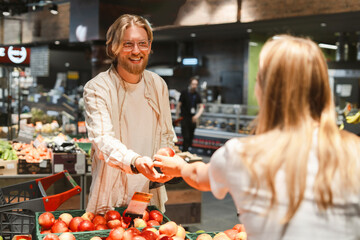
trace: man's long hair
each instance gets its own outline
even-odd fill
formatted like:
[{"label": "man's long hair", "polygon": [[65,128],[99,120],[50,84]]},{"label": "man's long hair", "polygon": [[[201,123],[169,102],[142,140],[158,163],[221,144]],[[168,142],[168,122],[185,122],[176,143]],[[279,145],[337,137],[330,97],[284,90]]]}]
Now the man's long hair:
[{"label": "man's long hair", "polygon": [[153,40],[153,33],[149,22],[145,18],[136,15],[124,14],[119,17],[109,28],[106,35],[106,51],[107,55],[111,58],[113,62],[115,62],[120,51],[121,45],[121,41],[123,40],[123,36],[126,29],[131,26],[136,26],[144,28],[147,31],[148,39],[151,43]]},{"label": "man's long hair", "polygon": [[[243,140],[245,150],[240,153],[252,177],[254,187],[268,189],[271,194],[271,199],[269,210],[278,203],[277,186],[275,181],[280,169],[285,173],[285,184],[288,203],[288,208],[282,222],[286,223],[290,221],[298,209],[304,197],[307,181],[309,155],[311,148],[315,147],[318,161],[318,168],[313,187],[313,191],[318,208],[323,210],[333,206],[336,195],[345,198],[352,193],[359,192],[360,172],[360,149],[358,137],[349,133],[341,132],[336,125],[336,115],[330,88],[326,61],[319,47],[312,40],[285,35],[281,35],[266,42],[260,54],[259,67],[257,79],[261,94],[260,110],[257,118],[256,135]],[[313,143],[313,136],[318,130],[318,141]]]}]

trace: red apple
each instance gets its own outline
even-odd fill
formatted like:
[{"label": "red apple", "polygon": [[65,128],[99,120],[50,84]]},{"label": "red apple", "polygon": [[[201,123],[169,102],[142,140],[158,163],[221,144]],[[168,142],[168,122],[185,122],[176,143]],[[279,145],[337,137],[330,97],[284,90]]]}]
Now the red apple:
[{"label": "red apple", "polygon": [[113,240],[122,240],[123,236],[123,235],[125,231],[122,227],[117,227],[113,229],[112,229],[109,234],[109,237]]},{"label": "red apple", "polygon": [[96,215],[92,221],[95,226],[99,224],[105,224],[107,223],[106,219],[102,216],[100,215]]},{"label": "red apple", "polygon": [[235,240],[247,240],[247,233],[245,232],[238,232],[235,236]]},{"label": "red apple", "polygon": [[133,237],[133,240],[146,240],[143,236],[139,235],[137,235]]},{"label": "red apple", "polygon": [[199,235],[196,239],[197,240],[212,240],[212,239],[211,235],[210,235],[206,233],[203,233]]},{"label": "red apple", "polygon": [[143,228],[147,226],[146,222],[144,222],[146,221],[140,218],[135,218],[134,221],[134,227],[137,228]]},{"label": "red apple", "polygon": [[109,229],[106,224],[99,224],[95,226],[95,230],[104,230]]},{"label": "red apple", "polygon": [[76,232],[78,231],[78,227],[82,221],[83,221],[85,220],[81,217],[75,217],[70,221],[69,226],[69,227],[72,232]]},{"label": "red apple", "polygon": [[60,240],[58,236],[54,234],[53,235],[52,233],[47,235],[42,239],[45,240]]},{"label": "red apple", "polygon": [[162,147],[164,148],[160,148],[157,152],[156,154],[166,156],[172,157],[176,154],[175,153],[170,147]]},{"label": "red apple", "polygon": [[43,230],[39,233],[42,234],[47,234],[52,233],[50,228],[49,230],[48,228],[48,230]]},{"label": "red apple", "polygon": [[105,217],[106,221],[114,220],[118,219],[116,220],[121,220],[121,216],[120,213],[114,210],[108,210],[110,211],[106,212]]},{"label": "red apple", "polygon": [[180,237],[175,235],[176,236],[171,237],[174,239],[172,240],[184,240],[185,238]]},{"label": "red apple", "polygon": [[156,228],[152,227],[146,227],[142,229],[142,233],[144,231],[150,231],[154,232],[157,236],[159,236],[159,232]]},{"label": "red apple", "polygon": [[92,222],[95,216],[95,214],[91,212],[85,212],[81,217],[86,220],[90,220],[88,221]]},{"label": "red apple", "polygon": [[145,210],[143,214],[143,215],[142,219],[146,221],[149,221],[149,216],[150,218],[149,213],[149,211]]},{"label": "red apple", "polygon": [[53,225],[55,222],[55,218],[53,214],[49,212],[45,212],[43,213],[39,216],[38,221],[40,225],[44,230],[46,229],[50,229]]},{"label": "red apple", "polygon": [[64,221],[68,226],[73,217],[71,214],[67,213],[63,213],[59,216],[58,220],[61,220]]},{"label": "red apple", "polygon": [[120,220],[116,219],[115,220],[111,220],[107,222],[107,224],[108,228],[112,229],[118,227],[122,227],[122,224]]},{"label": "red apple", "polygon": [[95,236],[90,239],[91,240],[101,240],[103,239],[98,236]]},{"label": "red apple", "polygon": [[216,234],[213,238],[213,240],[230,240],[230,239],[224,232],[220,232]]},{"label": "red apple", "polygon": [[158,236],[157,234],[152,231],[146,230],[147,231],[142,231],[140,235],[142,236],[147,240],[156,240]]},{"label": "red apple", "polygon": [[185,229],[180,225],[178,225],[177,232],[175,235],[176,236],[181,237],[179,238],[185,239],[186,233]]},{"label": "red apple", "polygon": [[160,234],[164,234],[171,237],[175,235],[177,232],[178,225],[173,221],[169,221],[171,222],[168,222],[164,224],[159,227],[159,232]]},{"label": "red apple", "polygon": [[140,234],[140,230],[136,229],[138,228],[132,227],[126,230],[125,231],[123,235],[123,240],[133,240],[133,237]]},{"label": "red apple", "polygon": [[91,231],[95,230],[95,226],[92,222],[88,220],[85,220],[81,222],[78,227],[78,231]]},{"label": "red apple", "polygon": [[233,229],[227,229],[229,230],[225,230],[224,233],[232,240],[236,239],[235,238],[235,236],[238,232],[237,230]]},{"label": "red apple", "polygon": [[173,238],[165,234],[161,234],[158,238],[158,240],[173,240]]},{"label": "red apple", "polygon": [[245,227],[243,224],[238,224],[234,225],[235,226],[231,229],[234,229],[238,231],[239,232],[246,232]]},{"label": "red apple", "polygon": [[68,232],[68,230],[69,230],[67,225],[64,221],[60,220],[58,220],[51,228],[52,233],[59,233]]},{"label": "red apple", "polygon": [[148,222],[147,220],[147,225],[148,227],[157,226],[161,225],[158,221],[154,220],[149,220]]},{"label": "red apple", "polygon": [[65,233],[62,233],[59,237],[60,240],[76,240],[75,236],[71,233],[67,232],[63,232]]},{"label": "red apple", "polygon": [[156,210],[152,210],[151,212],[150,210],[149,216],[149,220],[154,220],[160,223],[161,224],[163,220],[163,215],[160,211]]},{"label": "red apple", "polygon": [[123,219],[124,222],[129,223],[131,222],[131,217],[127,217],[126,214],[127,209],[125,209],[122,215]]}]

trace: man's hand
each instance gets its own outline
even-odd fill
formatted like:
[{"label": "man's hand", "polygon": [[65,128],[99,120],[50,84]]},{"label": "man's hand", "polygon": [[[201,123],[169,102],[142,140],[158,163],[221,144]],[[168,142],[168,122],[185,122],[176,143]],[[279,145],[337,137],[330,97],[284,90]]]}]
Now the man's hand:
[{"label": "man's hand", "polygon": [[154,166],[159,167],[164,174],[164,175],[174,177],[181,177],[181,169],[187,164],[180,156],[176,155],[173,157],[169,157],[156,154],[154,157],[155,159]]},{"label": "man's hand", "polygon": [[135,166],[139,172],[149,179],[150,181],[157,182],[165,182],[169,181],[172,177],[170,176],[166,176],[157,172],[154,167],[154,163],[152,159],[148,157],[140,157],[135,160]]}]

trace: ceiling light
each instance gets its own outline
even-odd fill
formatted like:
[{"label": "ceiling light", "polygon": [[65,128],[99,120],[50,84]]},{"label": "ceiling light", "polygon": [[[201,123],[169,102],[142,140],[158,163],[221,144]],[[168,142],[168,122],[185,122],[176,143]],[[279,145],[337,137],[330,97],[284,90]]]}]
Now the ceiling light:
[{"label": "ceiling light", "polygon": [[3,16],[9,16],[10,15],[10,11],[8,7],[5,7],[3,11]]},{"label": "ceiling light", "polygon": [[247,29],[246,31],[249,33],[253,32],[252,31],[252,29]]},{"label": "ceiling light", "polygon": [[325,23],[321,23],[320,26],[322,27],[326,27],[328,25]]},{"label": "ceiling light", "polygon": [[192,33],[189,35],[193,38],[195,38],[196,37],[196,33]]},{"label": "ceiling light", "polygon": [[54,42],[56,44],[54,45],[59,45],[60,44],[60,40],[59,42],[58,40]]},{"label": "ceiling light", "polygon": [[50,12],[55,15],[59,14],[58,13],[58,6],[55,4],[53,4],[50,8]]},{"label": "ceiling light", "polygon": [[320,43],[318,44],[320,48],[323,48],[335,50],[337,49],[337,46],[335,45]]}]

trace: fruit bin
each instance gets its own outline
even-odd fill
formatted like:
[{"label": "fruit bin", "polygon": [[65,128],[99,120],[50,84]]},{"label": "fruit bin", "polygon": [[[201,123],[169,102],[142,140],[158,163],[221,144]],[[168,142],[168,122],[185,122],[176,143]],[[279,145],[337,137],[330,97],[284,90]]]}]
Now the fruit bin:
[{"label": "fruit bin", "polygon": [[[75,236],[76,240],[89,240],[92,236],[106,237],[108,236],[111,230],[112,229],[108,229],[106,230],[89,231],[77,232],[73,232],[71,233]],[[51,212],[57,220],[59,216],[63,213],[68,213],[72,215],[74,217],[80,217],[87,211],[83,210],[64,210],[60,211],[53,211]],[[41,229],[38,220],[39,217],[44,211],[40,212],[36,212],[35,214],[36,224],[36,238],[37,240],[41,240],[48,234],[41,234]],[[125,207],[116,207],[115,210],[117,211],[122,215],[124,211],[125,211],[127,207],[123,206]],[[162,213],[163,215],[163,222],[161,223],[165,223],[171,221],[166,215]],[[149,206],[147,207],[148,211],[155,210],[161,211],[155,206]],[[56,235],[61,235],[61,233],[53,233]]]},{"label": "fruit bin", "polygon": [[[35,227],[35,213],[39,211],[55,211],[60,205],[73,196],[80,193],[81,189],[66,170],[63,172],[46,177],[37,179],[30,181],[0,188],[0,235],[6,240],[12,239],[15,235],[32,234]],[[73,188],[64,192],[48,196],[46,190],[57,181],[65,177],[70,183]]]}]

